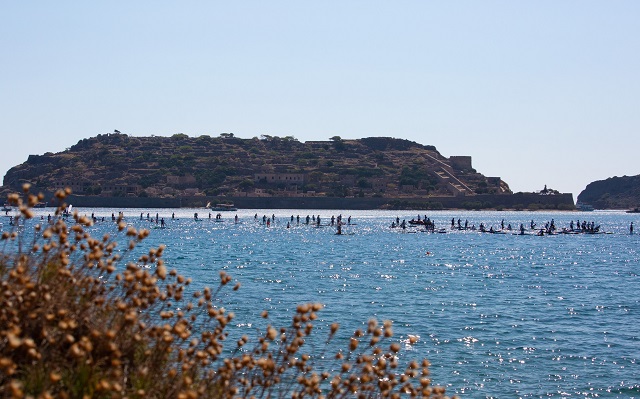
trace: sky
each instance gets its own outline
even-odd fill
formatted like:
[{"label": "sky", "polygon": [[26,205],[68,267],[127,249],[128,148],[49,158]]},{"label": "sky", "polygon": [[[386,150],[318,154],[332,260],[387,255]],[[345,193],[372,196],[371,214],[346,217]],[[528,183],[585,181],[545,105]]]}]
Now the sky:
[{"label": "sky", "polygon": [[293,136],[299,140],[326,140],[336,135],[346,139],[381,136],[401,138],[436,147],[443,156],[472,155],[474,168],[488,176],[501,176],[514,192],[539,190],[546,186],[576,196],[591,182],[615,176],[639,175],[638,154],[640,115],[640,1],[539,0],[535,1],[355,1],[144,1],[74,2],[64,1],[0,1],[0,175],[26,161],[29,155],[63,151],[82,139],[118,130],[131,136],[210,135],[232,132],[236,137]]}]

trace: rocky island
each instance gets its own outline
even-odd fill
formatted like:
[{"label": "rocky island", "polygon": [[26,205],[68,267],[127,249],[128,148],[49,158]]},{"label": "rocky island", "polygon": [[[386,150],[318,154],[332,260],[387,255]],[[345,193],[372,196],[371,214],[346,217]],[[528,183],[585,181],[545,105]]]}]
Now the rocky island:
[{"label": "rocky island", "polygon": [[79,206],[201,206],[218,201],[233,202],[242,207],[320,207],[353,209],[360,208],[461,208],[478,209],[495,207],[568,209],[574,205],[570,194],[546,195],[513,193],[500,177],[487,177],[473,169],[471,156],[442,156],[434,146],[388,137],[373,137],[351,140],[335,136],[329,140],[301,142],[291,136],[281,137],[264,135],[250,139],[237,138],[231,133],[224,133],[217,137],[206,136],[192,137],[181,133],[168,137],[135,137],[116,132],[85,139],[61,152],[29,156],[26,162],[10,169],[4,177],[3,186],[4,191],[19,189],[26,181],[38,190],[48,193],[70,186],[74,194],[73,201]]},{"label": "rocky island", "polygon": [[579,195],[577,199],[579,203],[589,205],[597,209],[632,209],[640,206],[640,175],[632,176],[613,177],[603,180],[595,181],[589,184]]}]

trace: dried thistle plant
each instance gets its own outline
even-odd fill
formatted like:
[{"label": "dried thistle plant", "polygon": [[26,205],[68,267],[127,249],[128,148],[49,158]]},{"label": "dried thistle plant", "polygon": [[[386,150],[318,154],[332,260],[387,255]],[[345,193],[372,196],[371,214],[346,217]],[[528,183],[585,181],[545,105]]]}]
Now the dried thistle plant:
[{"label": "dried thistle plant", "polygon": [[[207,288],[185,297],[190,280],[167,268],[162,259],[164,247],[153,248],[133,262],[124,260],[150,234],[148,230],[137,230],[118,220],[119,236],[94,238],[87,231],[92,221],[75,213],[70,224],[61,217],[65,208],[64,201],[70,190],[56,192],[60,205],[51,224],[35,226],[32,239],[17,227],[2,233],[2,252],[0,256],[0,396],[11,398],[82,398],[93,397],[126,398],[304,398],[382,398],[418,397],[445,398],[445,388],[431,386],[427,361],[409,363],[403,370],[398,363],[399,344],[389,342],[393,334],[391,322],[369,321],[366,331],[356,331],[347,343],[346,349],[330,357],[335,363],[319,365],[316,361],[326,356],[306,352],[321,303],[302,304],[297,307],[290,326],[281,329],[270,325],[253,340],[245,336],[225,346],[234,314],[216,305],[217,294],[234,280],[222,271],[219,286],[214,290]],[[25,185],[23,194],[10,194],[7,200],[20,211],[17,222],[34,218],[32,207],[44,197],[31,194]],[[335,322],[330,327],[326,343],[334,339],[339,327]],[[128,241],[123,250],[118,250],[118,240]]]}]

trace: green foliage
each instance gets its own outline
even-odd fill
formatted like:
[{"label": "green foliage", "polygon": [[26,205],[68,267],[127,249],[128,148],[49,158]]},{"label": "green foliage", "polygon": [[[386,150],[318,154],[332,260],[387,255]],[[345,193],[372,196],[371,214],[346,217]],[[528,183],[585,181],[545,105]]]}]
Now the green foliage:
[{"label": "green foliage", "polygon": [[244,179],[239,185],[239,187],[243,190],[247,190],[254,187],[255,185],[254,181],[251,179]]},{"label": "green foliage", "polygon": [[312,191],[317,192],[318,190],[318,186],[315,184],[305,184],[303,188],[303,192]]},{"label": "green foliage", "polygon": [[461,204],[462,209],[473,210],[477,210],[488,209],[493,207],[493,205],[491,202],[473,201],[466,201]]},{"label": "green foliage", "polygon": [[439,210],[444,209],[442,203],[438,202],[434,202],[426,201],[424,202],[420,201],[398,200],[394,200],[385,205],[385,209],[404,210],[423,210],[427,209],[434,210]]},{"label": "green foliage", "polygon": [[369,177],[380,176],[384,175],[384,174],[383,170],[376,168],[372,168],[360,167],[362,168],[357,168],[357,175],[361,177]]},{"label": "green foliage", "polygon": [[157,173],[150,173],[142,176],[139,180],[139,184],[144,188],[152,187],[153,186],[157,184],[162,180],[164,180],[164,176],[160,173],[156,172]]},{"label": "green foliage", "polygon": [[334,149],[339,152],[345,151],[346,147],[346,145],[344,141],[338,136],[335,136],[330,139],[333,141]]},{"label": "green foliage", "polygon": [[178,133],[171,136],[171,139],[175,141],[183,141],[188,139],[190,137],[187,135],[182,133]]},{"label": "green foliage", "polygon": [[87,195],[100,195],[102,191],[102,187],[98,185],[94,185],[89,187],[85,190]]},{"label": "green foliage", "polygon": [[108,153],[103,156],[101,160],[102,164],[113,167],[117,165],[122,164],[122,157],[116,154]]},{"label": "green foliage", "polygon": [[223,170],[216,168],[216,170],[208,171],[201,171],[196,174],[196,180],[199,188],[209,188],[222,184],[225,180],[227,175],[225,174]]},{"label": "green foliage", "polygon": [[367,188],[371,188],[372,186],[372,184],[365,178],[359,178],[357,182],[357,187],[361,188],[362,189]]},{"label": "green foliage", "polygon": [[331,189],[326,191],[326,195],[330,197],[340,197],[342,198],[348,196],[349,192],[347,187],[339,184],[340,185],[334,185]]},{"label": "green foliage", "polygon": [[417,164],[412,166],[404,166],[401,171],[400,176],[400,185],[409,185],[417,187],[421,186],[424,187],[434,187],[437,183],[437,179],[433,176],[431,174],[428,169],[424,167],[419,167]]},{"label": "green foliage", "polygon": [[211,142],[212,138],[211,136],[207,135],[200,135],[195,139],[197,143],[203,144]]}]

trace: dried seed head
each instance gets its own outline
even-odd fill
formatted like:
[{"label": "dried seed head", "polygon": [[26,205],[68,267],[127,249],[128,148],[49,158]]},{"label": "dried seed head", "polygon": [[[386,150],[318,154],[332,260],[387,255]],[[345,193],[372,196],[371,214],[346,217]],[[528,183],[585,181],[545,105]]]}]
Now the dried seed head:
[{"label": "dried seed head", "polygon": [[56,383],[61,379],[61,375],[60,374],[55,372],[51,372],[49,375],[49,378],[52,383]]},{"label": "dried seed head", "polygon": [[167,274],[167,270],[165,266],[160,264],[157,266],[156,273],[163,281],[165,279]]}]

